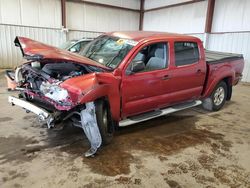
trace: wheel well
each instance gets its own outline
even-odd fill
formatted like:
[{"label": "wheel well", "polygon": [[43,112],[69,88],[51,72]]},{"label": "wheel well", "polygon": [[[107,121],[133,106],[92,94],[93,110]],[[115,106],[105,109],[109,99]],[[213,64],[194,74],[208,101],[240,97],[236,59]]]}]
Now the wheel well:
[{"label": "wheel well", "polygon": [[226,100],[230,100],[232,95],[232,77],[227,77],[222,80],[223,81],[226,83],[227,87],[227,95]]},{"label": "wheel well", "polygon": [[103,101],[105,108],[106,106],[109,110],[108,112],[110,115],[111,120],[110,118],[110,120],[113,125],[114,125],[114,126],[116,130],[118,126],[118,122],[115,122],[112,117],[112,113],[110,109],[110,105],[109,100],[107,96],[102,96],[104,97],[101,97],[95,100],[98,101],[98,100],[101,101],[99,100]]},{"label": "wheel well", "polygon": [[94,101],[103,101],[105,106],[109,107],[109,102],[108,97],[104,96],[99,98],[98,98]]}]

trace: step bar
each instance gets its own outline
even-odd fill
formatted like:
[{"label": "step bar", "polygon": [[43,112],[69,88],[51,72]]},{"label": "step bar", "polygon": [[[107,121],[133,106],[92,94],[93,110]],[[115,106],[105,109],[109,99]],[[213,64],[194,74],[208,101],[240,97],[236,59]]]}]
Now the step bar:
[{"label": "step bar", "polygon": [[197,100],[194,101],[177,105],[173,106],[163,109],[152,112],[147,113],[142,115],[134,116],[123,120],[119,122],[119,127],[123,127],[134,124],[145,121],[158,117],[166,115],[179,111],[193,107],[197,106],[203,103],[201,102],[203,101]]}]

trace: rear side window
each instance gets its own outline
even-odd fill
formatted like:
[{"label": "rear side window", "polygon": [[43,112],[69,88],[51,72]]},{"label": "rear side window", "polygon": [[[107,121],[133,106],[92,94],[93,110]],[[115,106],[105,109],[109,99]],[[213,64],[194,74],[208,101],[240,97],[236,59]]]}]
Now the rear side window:
[{"label": "rear side window", "polygon": [[197,43],[193,42],[175,42],[174,46],[175,50],[175,65],[178,66],[189,65],[195,63],[199,60],[199,52]]}]

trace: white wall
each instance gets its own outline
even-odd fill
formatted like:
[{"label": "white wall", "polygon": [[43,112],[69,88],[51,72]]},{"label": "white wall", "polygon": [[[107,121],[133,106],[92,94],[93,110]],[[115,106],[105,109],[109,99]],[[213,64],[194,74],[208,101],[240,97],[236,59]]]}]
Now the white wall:
[{"label": "white wall", "polygon": [[60,28],[61,26],[61,11],[60,0],[0,0],[0,23],[9,24],[19,25],[34,26],[41,27]]},{"label": "white wall", "polygon": [[[63,32],[61,29],[61,0],[0,0],[0,68],[9,68],[17,66],[21,59],[21,52],[15,47],[13,42],[16,36],[24,36],[49,44],[56,46],[66,41],[66,39],[74,39],[86,37],[91,38],[97,37],[102,32],[106,32],[116,30],[139,30],[139,13],[137,12],[122,10],[118,10],[104,7],[89,5],[82,3],[76,3],[66,2],[66,9],[67,27],[70,32]],[[94,2],[124,7],[134,9],[139,9],[140,5],[140,0],[91,0]]]},{"label": "white wall", "polygon": [[61,30],[61,7],[60,0],[0,0],[0,68],[8,68],[17,66],[21,60],[21,53],[19,49],[14,46],[14,40],[16,36],[22,36],[30,38],[52,45],[57,46],[66,40],[66,35]]},{"label": "white wall", "polygon": [[117,6],[128,8],[135,9],[140,9],[140,0],[91,0],[91,2],[93,2],[105,4]]},{"label": "white wall", "polygon": [[244,55],[245,62],[245,66],[243,72],[243,81],[245,81],[250,82],[250,32],[246,33],[229,33],[219,34],[213,33],[215,34],[210,34],[208,42],[208,49],[216,51],[228,52],[235,53],[239,53]]},{"label": "white wall", "polygon": [[[164,31],[188,34],[198,37],[203,41],[207,38],[205,47],[210,50],[213,50],[225,52],[240,53],[244,55],[245,61],[245,67],[243,73],[243,81],[247,81],[250,82],[250,0],[216,0],[211,34],[205,34],[205,25],[208,0],[205,1],[181,6],[146,12],[144,16],[144,30],[149,30]],[[145,0],[145,8],[147,9],[159,7],[165,5],[174,4],[177,2],[184,2],[185,0]]]},{"label": "white wall", "polygon": [[159,7],[170,5],[180,3],[187,2],[191,0],[145,0],[144,8],[145,10]]},{"label": "white wall", "polygon": [[212,29],[212,32],[228,32],[233,31],[231,32],[238,31],[249,31],[250,29],[250,1],[248,0],[216,0]]},{"label": "white wall", "polygon": [[[203,33],[204,31],[205,24],[205,20],[207,5],[207,1],[203,1],[205,2],[201,2],[175,7],[169,8],[153,11],[146,12],[144,16],[144,30],[165,31],[169,32],[186,33]],[[145,1],[149,3],[149,0]],[[154,1],[157,2],[157,0]]]},{"label": "white wall", "polygon": [[67,17],[67,28],[75,30],[84,30],[104,32],[110,31],[129,30],[138,30],[139,26],[139,13],[137,12],[123,10],[119,10],[115,9],[89,5],[84,3],[68,2],[66,3]]},{"label": "white wall", "polygon": [[237,0],[239,1],[231,0],[216,0],[214,14],[212,29],[212,34],[209,35],[208,45],[208,49],[222,51],[226,52],[239,53],[243,54],[245,59],[245,65],[243,73],[243,81],[250,82],[250,0]]},{"label": "white wall", "polygon": [[55,46],[57,46],[66,41],[66,37],[64,33],[59,29],[40,28],[34,27],[15,26],[9,25],[0,25],[0,68],[12,68],[16,66],[20,63],[22,57],[21,56],[21,52],[19,48],[15,47],[14,42],[15,37],[18,35],[18,36],[22,36],[30,38]]}]

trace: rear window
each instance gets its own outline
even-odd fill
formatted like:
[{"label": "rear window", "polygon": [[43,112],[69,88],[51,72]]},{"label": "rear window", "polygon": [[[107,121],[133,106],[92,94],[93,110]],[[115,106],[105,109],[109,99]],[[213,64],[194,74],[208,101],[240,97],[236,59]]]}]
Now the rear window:
[{"label": "rear window", "polygon": [[195,63],[199,60],[199,52],[197,43],[193,42],[175,42],[174,46],[175,50],[175,65],[178,66],[189,65]]}]

